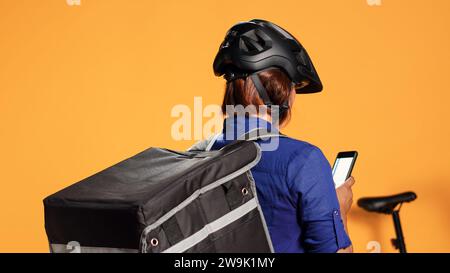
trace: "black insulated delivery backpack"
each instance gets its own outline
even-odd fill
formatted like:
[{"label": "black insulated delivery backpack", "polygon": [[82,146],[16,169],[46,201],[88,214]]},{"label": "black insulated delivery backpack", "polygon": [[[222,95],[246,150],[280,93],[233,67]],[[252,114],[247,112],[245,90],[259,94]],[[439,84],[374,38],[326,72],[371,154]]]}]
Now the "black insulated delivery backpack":
[{"label": "black insulated delivery backpack", "polygon": [[45,225],[51,252],[71,252],[74,243],[78,245],[80,252],[142,252],[147,253],[178,252],[273,252],[271,241],[257,197],[255,185],[250,169],[257,164],[261,156],[260,146],[252,141],[236,141],[216,151],[196,150],[181,152],[158,148],[151,148],[87,178],[45,198],[44,202],[45,214]]}]

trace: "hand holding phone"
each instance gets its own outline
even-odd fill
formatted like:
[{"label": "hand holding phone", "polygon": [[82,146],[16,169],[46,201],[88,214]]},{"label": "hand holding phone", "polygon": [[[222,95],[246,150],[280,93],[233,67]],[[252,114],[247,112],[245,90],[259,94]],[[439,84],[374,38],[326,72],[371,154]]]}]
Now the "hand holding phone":
[{"label": "hand holding phone", "polygon": [[335,187],[337,188],[343,184],[351,175],[351,173],[358,155],[359,154],[355,151],[344,151],[346,152],[342,152],[338,153],[337,157],[334,163],[332,171],[334,183],[335,183]]}]

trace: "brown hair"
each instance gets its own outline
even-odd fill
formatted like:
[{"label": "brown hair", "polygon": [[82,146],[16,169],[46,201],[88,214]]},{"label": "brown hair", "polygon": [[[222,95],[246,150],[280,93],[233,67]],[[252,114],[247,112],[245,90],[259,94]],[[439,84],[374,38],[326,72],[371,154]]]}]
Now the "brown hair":
[{"label": "brown hair", "polygon": [[[263,101],[260,97],[250,77],[243,78],[237,79],[226,83],[225,93],[222,105],[222,111],[224,115],[227,114],[226,107],[228,105],[241,105],[244,107],[251,105],[255,105],[259,113],[258,105],[264,105]],[[288,102],[292,86],[292,82],[286,74],[282,70],[275,68],[267,70],[258,73],[260,80],[267,92],[269,97],[273,104],[281,107],[282,104]],[[281,111],[279,115],[279,124],[283,124],[289,120],[291,115],[291,107],[285,111]],[[271,110],[270,108],[266,110],[271,115]]]}]

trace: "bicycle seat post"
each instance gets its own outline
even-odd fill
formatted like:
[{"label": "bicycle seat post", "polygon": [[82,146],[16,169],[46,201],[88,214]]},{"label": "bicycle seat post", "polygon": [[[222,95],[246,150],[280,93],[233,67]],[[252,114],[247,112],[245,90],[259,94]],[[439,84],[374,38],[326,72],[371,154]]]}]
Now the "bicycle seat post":
[{"label": "bicycle seat post", "polygon": [[395,228],[396,238],[391,240],[395,248],[398,249],[400,253],[407,253],[405,243],[399,215],[399,210],[396,210],[392,212],[392,214]]},{"label": "bicycle seat post", "polygon": [[415,200],[418,196],[413,192],[407,192],[403,193],[389,196],[373,197],[367,197],[358,199],[358,206],[366,210],[366,211],[387,214],[392,214],[396,234],[396,238],[391,240],[395,248],[399,250],[400,253],[407,253],[402,229],[400,219],[399,212],[401,207],[403,203],[407,202],[411,202]]}]

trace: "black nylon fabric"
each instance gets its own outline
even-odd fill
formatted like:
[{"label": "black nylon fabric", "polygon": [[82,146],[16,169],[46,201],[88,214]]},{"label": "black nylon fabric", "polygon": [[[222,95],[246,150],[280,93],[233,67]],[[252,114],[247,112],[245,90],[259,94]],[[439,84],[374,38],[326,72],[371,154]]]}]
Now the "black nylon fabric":
[{"label": "black nylon fabric", "polygon": [[[78,241],[81,246],[140,249],[140,237],[143,230],[181,203],[198,190],[258,160],[259,148],[252,142],[238,141],[218,151],[202,152],[178,152],[165,149],[151,148],[68,187],[44,199],[45,225],[49,242],[55,244],[66,244],[70,241]],[[200,195],[190,204],[179,212],[163,225],[158,227],[147,236],[149,241],[154,237],[158,237],[158,243],[150,252],[160,252],[198,231],[206,224],[218,218],[252,198],[253,194],[242,195],[242,187],[249,187],[251,182],[245,173],[215,189]],[[252,227],[254,235],[259,232],[265,237],[264,228],[259,214],[259,220]],[[218,248],[214,252],[227,252],[226,248]],[[267,238],[262,243],[268,246]],[[247,245],[245,239],[242,244]]]},{"label": "black nylon fabric", "polygon": [[[164,231],[166,239],[170,245],[173,245],[178,242],[185,238],[184,237],[181,231],[180,224],[179,226],[177,219],[174,217],[172,217],[161,225]],[[159,238],[158,242],[161,241]]]},{"label": "black nylon fabric", "polygon": [[263,226],[259,212],[255,209],[224,228],[212,234],[206,239],[184,252],[187,253],[224,253],[222,252],[231,253],[270,253],[271,251],[267,242],[267,239],[263,233],[258,228]]},{"label": "black nylon fabric", "polygon": [[[156,229],[148,234],[147,239],[147,252],[151,252],[156,253],[161,252],[161,247],[151,245],[151,239],[157,239],[159,243],[172,246],[199,231],[206,225],[214,221],[251,200],[254,196],[250,189],[250,182],[246,173],[245,173],[216,188],[201,195],[185,208],[181,210],[162,225],[164,231],[165,237],[161,237],[160,230]],[[183,227],[182,231],[185,237],[176,239],[174,235],[179,227]],[[207,240],[216,240],[212,234]],[[242,191],[245,187],[248,193],[244,195]],[[267,243],[264,239],[262,243]],[[258,228],[256,226],[252,228]]]}]

